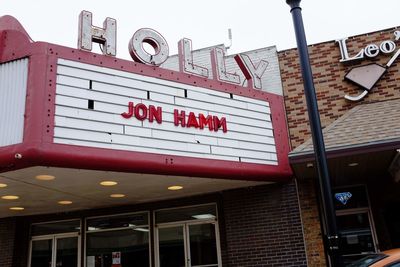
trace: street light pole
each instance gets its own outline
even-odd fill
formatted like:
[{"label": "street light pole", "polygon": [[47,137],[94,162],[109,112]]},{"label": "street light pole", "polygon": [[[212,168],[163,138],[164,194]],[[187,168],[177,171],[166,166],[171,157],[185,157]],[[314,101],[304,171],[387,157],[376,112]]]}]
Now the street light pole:
[{"label": "street light pole", "polygon": [[307,43],[303,23],[300,5],[301,0],[286,0],[287,4],[291,7],[291,12],[293,20],[299,56],[302,75],[303,79],[304,91],[306,99],[314,150],[317,166],[320,189],[323,211],[323,215],[326,225],[326,230],[325,248],[329,254],[332,266],[336,267],[341,265],[339,250],[339,240],[334,206],[327,162],[325,148],[317,102],[308,51]]}]

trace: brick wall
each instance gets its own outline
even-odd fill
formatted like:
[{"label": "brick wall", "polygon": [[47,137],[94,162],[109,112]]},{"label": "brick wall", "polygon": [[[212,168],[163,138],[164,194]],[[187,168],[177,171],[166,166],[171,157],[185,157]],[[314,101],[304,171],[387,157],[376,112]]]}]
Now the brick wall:
[{"label": "brick wall", "polygon": [[12,266],[13,258],[14,247],[15,237],[15,225],[16,219],[14,218],[7,218],[3,219],[0,219],[0,266],[3,267],[10,267]]},{"label": "brick wall", "polygon": [[[357,95],[362,92],[358,86],[344,80],[344,76],[352,67],[360,65],[365,65],[373,62],[385,65],[392,55],[379,54],[375,59],[365,59],[355,64],[345,64],[338,62],[341,58],[339,46],[333,41],[313,45],[309,47],[309,51],[322,125],[324,127],[328,125],[334,121],[356,105],[368,102],[372,102],[400,98],[400,59],[397,60],[383,77],[366,97],[359,102],[350,102],[344,99],[344,95]],[[302,143],[310,137],[305,98],[303,92],[303,85],[298,58],[298,54],[296,49],[282,51],[278,53],[279,59],[287,113],[288,124],[291,142],[293,149]],[[347,40],[350,55],[353,56],[368,44],[373,43],[379,45],[384,40],[394,40],[394,28],[388,30],[356,36]],[[400,41],[397,41],[397,45],[400,46]]]},{"label": "brick wall", "polygon": [[306,266],[306,260],[303,236],[295,183],[280,185],[282,184],[278,184],[244,190],[235,190],[227,192],[223,194],[223,200],[226,240],[226,257],[224,266],[238,266],[243,267],[247,266],[251,267],[258,266]]},{"label": "brick wall", "polygon": [[[333,122],[354,106],[364,103],[382,101],[391,99],[400,98],[400,59],[398,59],[364,99],[356,103],[345,100],[344,95],[358,95],[363,91],[356,85],[344,80],[344,76],[352,67],[374,63],[385,65],[393,54],[389,55],[380,54],[374,59],[365,59],[357,63],[345,64],[338,62],[341,58],[339,47],[334,40],[309,46],[309,51],[322,126],[325,127]],[[286,108],[288,125],[292,149],[296,148],[310,137],[307,109],[303,89],[303,82],[301,76],[297,50],[291,49],[278,52]],[[307,252],[308,266],[323,266],[325,261],[315,193],[313,186],[309,181],[299,181],[299,193],[301,212],[304,228],[304,235]],[[364,34],[349,38],[347,42],[350,56],[356,55],[362,48],[371,43],[378,45],[384,40],[394,40],[394,28],[372,33]],[[399,49],[400,41],[396,41],[397,47],[395,51]]]}]

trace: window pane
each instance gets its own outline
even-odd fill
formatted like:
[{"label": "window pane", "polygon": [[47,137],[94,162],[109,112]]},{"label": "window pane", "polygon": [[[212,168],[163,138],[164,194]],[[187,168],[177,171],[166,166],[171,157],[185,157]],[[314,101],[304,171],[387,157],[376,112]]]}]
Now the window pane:
[{"label": "window pane", "polygon": [[148,213],[142,213],[138,214],[134,214],[117,216],[112,216],[99,218],[89,219],[87,221],[87,230],[90,231],[96,230],[107,229],[127,227],[132,227],[139,226],[148,225]]},{"label": "window pane", "polygon": [[78,237],[72,237],[68,238],[56,238],[57,242],[56,261],[56,266],[62,266],[75,267],[77,266],[78,254]]},{"label": "window pane", "polygon": [[183,226],[163,228],[158,229],[159,241],[159,257],[160,267],[176,267],[185,266],[185,256],[184,243]]},{"label": "window pane", "polygon": [[206,205],[204,206],[200,206],[183,208],[164,210],[156,212],[156,223],[162,223],[173,222],[193,220],[206,219],[215,219],[217,215],[216,212],[216,205]]},{"label": "window pane", "polygon": [[149,267],[149,231],[147,227],[140,227],[142,228],[113,231],[109,231],[88,233],[86,237],[87,239],[87,248],[86,257],[87,267],[112,267],[112,252],[121,252],[121,267]]},{"label": "window pane", "polygon": [[64,233],[79,232],[80,230],[80,220],[75,220],[71,221],[67,221],[57,222],[38,224],[33,224],[31,230],[32,228],[32,236],[36,236],[53,234]]},{"label": "window pane", "polygon": [[31,263],[31,267],[51,267],[52,255],[52,240],[50,239],[48,240],[40,240],[32,241],[32,250]]},{"label": "window pane", "polygon": [[216,267],[218,263],[217,254],[217,249],[215,231],[215,226],[212,224],[201,224],[197,225],[189,225],[190,244],[191,264],[192,266],[207,265],[215,264]]},{"label": "window pane", "polygon": [[337,216],[337,221],[340,234],[343,254],[359,254],[367,252],[371,252],[375,251],[371,230],[367,213],[359,213],[355,214]]}]

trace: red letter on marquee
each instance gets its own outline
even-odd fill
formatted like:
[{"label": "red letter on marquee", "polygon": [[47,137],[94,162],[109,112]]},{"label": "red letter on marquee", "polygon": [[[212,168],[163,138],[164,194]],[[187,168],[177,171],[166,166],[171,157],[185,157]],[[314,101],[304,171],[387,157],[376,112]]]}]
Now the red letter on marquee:
[{"label": "red letter on marquee", "polygon": [[149,108],[149,122],[153,122],[154,120],[155,119],[160,125],[162,122],[162,111],[161,107],[156,107],[152,105],[150,105]]},{"label": "red letter on marquee", "polygon": [[226,118],[224,117],[223,116],[220,120],[217,116],[213,116],[214,126],[214,131],[218,131],[219,128],[222,127],[224,133],[228,132],[227,131],[227,127]]},{"label": "red letter on marquee", "polygon": [[201,112],[199,115],[199,125],[200,129],[204,129],[204,125],[208,125],[209,130],[211,131],[215,128],[212,127],[214,126],[213,123],[213,119],[211,115],[208,115],[206,118]]},{"label": "red letter on marquee", "polygon": [[[135,105],[135,116],[137,119],[142,121],[146,119],[147,117],[147,112],[148,114],[147,110],[148,111],[146,106],[142,103]],[[141,113],[140,111],[141,109]]]},{"label": "red letter on marquee", "polygon": [[179,114],[177,109],[174,109],[174,122],[175,126],[179,126],[180,123],[182,127],[185,127],[186,124],[185,119],[185,111],[181,111],[180,114]]},{"label": "red letter on marquee", "polygon": [[127,119],[132,117],[134,113],[134,104],[133,102],[129,102],[128,105],[128,112],[125,112],[121,114],[123,117]]},{"label": "red letter on marquee", "polygon": [[198,121],[197,123],[197,119],[193,112],[190,112],[188,118],[187,125],[188,129],[189,127],[193,127],[198,128],[199,126]]}]

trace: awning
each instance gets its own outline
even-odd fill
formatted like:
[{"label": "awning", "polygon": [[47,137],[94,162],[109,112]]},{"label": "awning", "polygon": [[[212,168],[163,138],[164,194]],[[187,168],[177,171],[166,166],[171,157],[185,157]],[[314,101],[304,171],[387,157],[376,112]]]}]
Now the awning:
[{"label": "awning", "polygon": [[[400,148],[400,99],[362,104],[351,109],[338,119],[323,129],[324,138],[326,151],[332,176],[343,177],[350,176],[350,173],[355,174],[366,174],[373,175],[387,169],[392,161],[397,149]],[[315,171],[312,169],[314,158],[313,144],[311,138],[289,153],[289,159],[294,171],[298,177],[311,177],[315,175]],[[350,168],[353,171],[345,171]],[[355,171],[358,167],[359,171]]]}]

